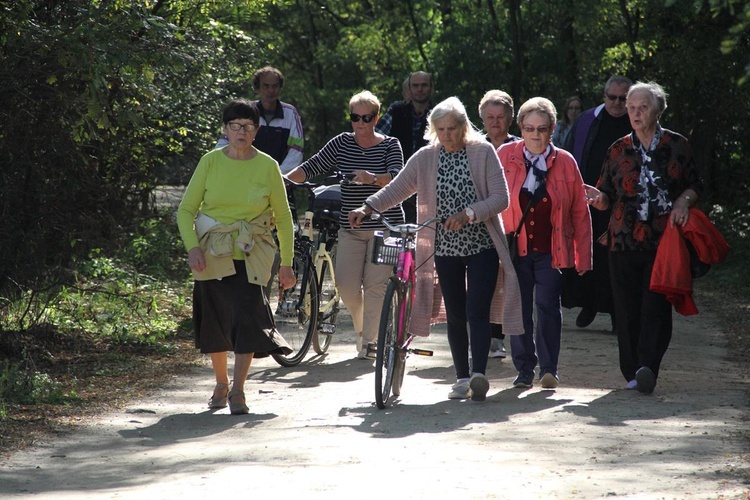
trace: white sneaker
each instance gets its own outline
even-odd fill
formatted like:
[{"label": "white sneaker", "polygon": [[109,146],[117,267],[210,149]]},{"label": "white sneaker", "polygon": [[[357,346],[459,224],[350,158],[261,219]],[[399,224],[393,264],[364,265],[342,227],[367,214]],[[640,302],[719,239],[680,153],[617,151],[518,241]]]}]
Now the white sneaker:
[{"label": "white sneaker", "polygon": [[559,383],[558,377],[549,372],[544,374],[540,381],[542,388],[547,389],[553,389],[557,387]]},{"label": "white sneaker", "polygon": [[507,352],[502,339],[492,338],[491,340],[491,344],[490,348],[489,357],[494,358],[507,358]]},{"label": "white sneaker", "polygon": [[468,399],[470,396],[470,389],[468,380],[462,380],[464,381],[459,381],[454,384],[448,396],[449,399]]},{"label": "white sneaker", "polygon": [[474,373],[471,377],[469,385],[471,390],[471,397],[472,401],[483,401],[486,399],[486,395],[489,389],[489,382],[485,375],[481,373]]}]

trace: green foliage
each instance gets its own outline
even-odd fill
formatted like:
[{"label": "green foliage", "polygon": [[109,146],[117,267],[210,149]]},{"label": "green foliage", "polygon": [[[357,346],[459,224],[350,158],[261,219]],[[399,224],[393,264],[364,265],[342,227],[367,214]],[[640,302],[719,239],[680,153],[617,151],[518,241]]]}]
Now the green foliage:
[{"label": "green foliage", "polygon": [[182,257],[184,252],[177,236],[175,224],[166,224],[162,219],[148,219],[143,223],[140,235],[133,235],[128,245],[115,257],[107,257],[101,249],[92,250],[87,259],[80,262],[77,270],[67,283],[43,292],[27,289],[18,294],[16,300],[4,299],[0,327],[5,330],[25,331],[42,324],[50,326],[60,333],[76,331],[102,337],[111,344],[125,344],[169,348],[167,342],[179,330],[181,319],[189,315],[187,267]]},{"label": "green foliage", "polygon": [[[201,154],[214,143],[219,129],[218,112],[223,102],[245,83],[262,52],[252,38],[232,27],[209,20],[207,13],[221,2],[208,2],[195,9],[195,2],[126,2],[18,0],[12,7],[0,9],[0,82],[0,162],[4,166],[0,173],[0,231],[5,236],[0,252],[0,295],[13,294],[14,284],[38,287],[38,280],[49,282],[48,268],[63,268],[98,247],[111,254],[151,209],[151,191],[163,180],[185,181]],[[166,6],[164,15],[173,16],[178,25],[152,11],[157,5]]]},{"label": "green foliage", "polygon": [[5,359],[0,365],[0,400],[2,404],[0,408],[0,421],[3,417],[5,403],[33,404],[40,404],[44,403],[57,404],[64,404],[79,399],[74,391],[66,393],[61,384],[51,379],[48,374],[22,368],[19,364],[13,363]]}]

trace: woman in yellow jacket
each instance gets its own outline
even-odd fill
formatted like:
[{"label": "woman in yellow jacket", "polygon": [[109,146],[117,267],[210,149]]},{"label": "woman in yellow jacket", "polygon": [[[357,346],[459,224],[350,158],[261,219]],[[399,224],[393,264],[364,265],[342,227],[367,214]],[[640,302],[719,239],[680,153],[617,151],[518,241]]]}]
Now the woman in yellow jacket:
[{"label": "woman in yellow jacket", "polygon": [[[280,282],[285,289],[296,283],[291,267],[293,258],[293,225],[282,176],[276,161],[251,145],[258,131],[259,113],[256,107],[247,100],[231,101],[223,110],[222,129],[229,139],[229,145],[209,152],[202,157],[183,196],[177,215],[179,230],[187,250],[189,263],[194,275],[193,312],[196,346],[202,352],[210,355],[217,385],[209,402],[209,408],[223,408],[229,404],[231,414],[246,414],[249,410],[245,401],[244,384],[253,358],[277,353],[290,354],[291,349],[275,328],[272,314],[262,288],[269,281],[276,247],[272,231],[276,225],[281,255]],[[231,350],[235,353],[232,388],[230,392],[226,353]]]}]

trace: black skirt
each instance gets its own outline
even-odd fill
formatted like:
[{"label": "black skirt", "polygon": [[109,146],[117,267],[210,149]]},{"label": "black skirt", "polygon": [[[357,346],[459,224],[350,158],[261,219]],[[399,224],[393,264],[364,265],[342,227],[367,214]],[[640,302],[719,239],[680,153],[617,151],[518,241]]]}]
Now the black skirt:
[{"label": "black skirt", "polygon": [[193,292],[193,320],[195,336],[195,344],[201,353],[208,353],[232,351],[238,354],[254,353],[255,358],[265,357],[271,354],[289,354],[293,351],[276,329],[271,310],[261,286],[248,283],[244,261],[234,261],[236,274],[219,280],[195,281]]}]

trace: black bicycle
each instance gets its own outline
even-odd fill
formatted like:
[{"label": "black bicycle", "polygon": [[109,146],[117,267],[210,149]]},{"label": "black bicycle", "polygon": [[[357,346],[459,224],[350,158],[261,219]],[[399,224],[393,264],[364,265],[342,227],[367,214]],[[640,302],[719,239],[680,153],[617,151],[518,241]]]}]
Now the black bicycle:
[{"label": "black bicycle", "polygon": [[[279,290],[278,280],[274,279],[269,294],[269,300],[278,330],[294,351],[289,355],[273,354],[274,359],[282,366],[289,367],[298,365],[307,354],[311,346],[317,354],[324,354],[329,347],[334,333],[340,305],[340,294],[336,285],[334,266],[340,213],[340,185],[349,181],[341,174],[337,174],[318,183],[307,182],[297,183],[287,180],[287,190],[295,226],[295,236],[293,270],[297,279],[296,286],[286,290]],[[305,189],[308,195],[308,207],[313,210],[307,210],[301,224],[298,219],[294,194],[295,189]],[[338,180],[339,184],[324,184],[332,179]]]}]

